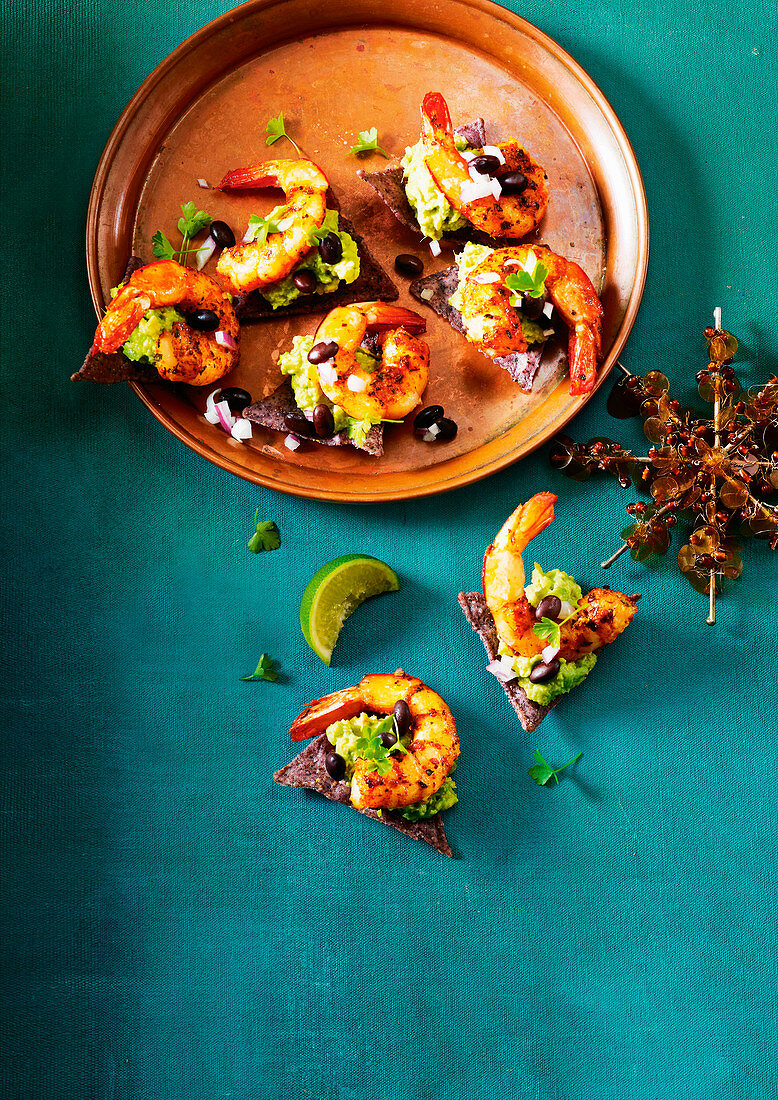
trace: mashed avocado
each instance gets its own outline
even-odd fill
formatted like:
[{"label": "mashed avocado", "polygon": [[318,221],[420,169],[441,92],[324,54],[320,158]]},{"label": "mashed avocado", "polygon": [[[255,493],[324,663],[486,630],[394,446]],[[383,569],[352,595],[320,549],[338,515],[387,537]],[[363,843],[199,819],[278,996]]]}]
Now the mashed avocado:
[{"label": "mashed avocado", "polygon": [[550,595],[556,595],[561,601],[565,601],[574,606],[582,599],[582,591],[580,587],[571,576],[561,570],[555,569],[544,572],[538,563],[534,563],[532,581],[525,589],[525,593],[529,602],[536,608],[542,599]]},{"label": "mashed avocado", "polygon": [[[452,207],[445,196],[437,187],[424,161],[424,143],[422,139],[415,145],[407,148],[401,162],[404,172],[404,183],[407,198],[414,212],[420,228],[425,236],[438,241],[447,232],[453,232],[468,225],[467,220]],[[455,143],[460,150],[467,148],[467,142],[456,136]]]},{"label": "mashed avocado", "polygon": [[[365,436],[374,422],[369,420],[357,420],[348,416],[343,408],[334,404],[323,394],[319,381],[317,367],[308,361],[308,354],[313,346],[315,337],[312,335],[294,336],[292,348],[279,356],[278,364],[282,373],[289,376],[298,408],[304,412],[311,412],[317,404],[325,404],[332,408],[335,432],[346,431],[350,439],[359,445],[363,444]],[[371,372],[377,368],[378,360],[363,349],[357,349],[355,356],[359,364],[366,370]]]},{"label": "mashed avocado", "polygon": [[[476,268],[495,250],[487,246],[467,242],[462,252],[455,257],[458,267],[459,282],[456,290],[449,300],[449,304],[461,312],[462,304],[462,291],[466,276]],[[520,309],[516,311],[520,318],[525,339],[528,345],[544,343],[546,339],[541,325],[524,317]],[[483,339],[483,331],[484,319],[478,317],[464,322],[469,339],[476,341]]]},{"label": "mashed avocado", "polygon": [[[121,350],[126,357],[133,361],[146,360],[154,364],[157,358],[157,344],[159,336],[162,332],[171,330],[174,323],[184,321],[184,317],[176,309],[169,307],[164,307],[147,310],[139,324],[122,347]],[[118,293],[119,287],[114,287],[110,291],[112,299]]]},{"label": "mashed avocado", "polygon": [[[313,248],[295,269],[295,271],[277,283],[262,290],[261,294],[274,310],[288,304],[301,295],[301,291],[293,284],[293,274],[303,270],[311,270],[316,277],[317,283],[313,293],[324,294],[335,291],[341,282],[352,283],[357,279],[360,273],[360,261],[356,243],[350,235],[338,229],[339,215],[334,211],[327,211],[321,228],[337,234],[341,241],[343,250],[342,258],[336,263],[329,264],[322,260],[318,248]],[[269,215],[280,214],[284,208],[279,207]]]},{"label": "mashed avocado", "polygon": [[[346,780],[350,781],[353,774],[355,761],[360,758],[359,743],[361,739],[380,735],[392,731],[392,716],[380,717],[369,715],[364,712],[351,719],[341,720],[330,725],[326,731],[326,735],[335,752],[343,758],[346,764]],[[440,789],[427,800],[406,807],[399,811],[403,817],[410,821],[416,821],[430,817],[451,807],[458,801],[455,784],[449,775],[445,780]],[[402,744],[408,747],[410,736],[402,738]]]}]

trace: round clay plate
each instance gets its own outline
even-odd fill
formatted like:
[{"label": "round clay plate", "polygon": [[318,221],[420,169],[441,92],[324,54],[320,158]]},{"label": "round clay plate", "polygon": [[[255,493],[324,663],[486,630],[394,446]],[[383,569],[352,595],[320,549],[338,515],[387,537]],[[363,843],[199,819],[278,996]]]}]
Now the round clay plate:
[{"label": "round clay plate", "polygon": [[[413,0],[340,0],[254,0],[216,19],[177,48],[145,81],[118,121],[101,160],[92,190],[87,229],[87,258],[92,299],[99,313],[133,253],[151,262],[152,235],[160,228],[176,243],[180,205],[191,200],[215,218],[227,220],[241,237],[251,213],[266,213],[279,200],[278,192],[224,193],[199,189],[198,178],[217,183],[228,170],[267,159],[297,157],[293,146],[282,139],[270,148],[265,143],[267,121],[283,112],[287,130],[327,175],[344,212],[401,290],[399,303],[427,314],[431,361],[424,404],[441,404],[458,425],[457,438],[446,444],[427,444],[415,437],[410,423],[385,428],[385,456],[377,460],[347,447],[306,446],[295,453],[285,449],[283,434],[255,426],[252,441],[242,445],[202,418],[206,393],[194,387],[134,384],[134,390],[158,420],[186,445],[225,470],[268,487],[306,497],[346,501],[403,499],[447,490],[473,482],[530,453],[566,424],[589,398],[570,398],[562,351],[548,355],[531,395],[522,394],[504,371],[482,356],[444,321],[409,297],[407,280],[393,272],[395,255],[411,252],[423,259],[426,275],[453,263],[450,250],[434,258],[419,236],[402,227],[356,170],[377,171],[389,163],[376,154],[360,159],[348,153],[359,132],[377,126],[381,145],[396,159],[419,138],[419,106],[426,91],[442,91],[456,125],[484,116],[489,143],[516,136],[547,170],[550,196],[547,214],[533,238],[582,265],[601,292],[605,313],[599,386],[610,371],[632,327],[642,294],[648,255],[648,222],[642,181],[631,146],[613,110],[589,77],[559,46],[527,22],[486,0],[440,0],[432,6]],[[322,314],[258,322],[243,327],[240,364],[229,380],[260,400],[281,382],[276,360],[298,333],[312,333]]]}]

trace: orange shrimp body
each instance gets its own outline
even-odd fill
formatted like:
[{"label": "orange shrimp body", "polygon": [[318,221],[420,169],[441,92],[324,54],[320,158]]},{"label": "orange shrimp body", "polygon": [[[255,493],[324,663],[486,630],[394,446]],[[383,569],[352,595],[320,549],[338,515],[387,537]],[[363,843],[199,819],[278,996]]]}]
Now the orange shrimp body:
[{"label": "orange shrimp body", "polygon": [[[92,351],[110,353],[118,351],[134,332],[149,309],[179,306],[182,311],[211,310],[218,317],[218,330],[228,333],[237,346],[239,339],[239,325],[231,300],[215,280],[203,273],[184,267],[172,260],[163,260],[138,268],[121,287],[109,305],[96,331]],[[208,385],[230,372],[238,363],[239,351],[216,342],[214,331],[193,330],[185,321],[176,321],[169,331],[162,331],[157,341],[155,364],[161,377],[167,381],[184,382],[198,386]]]},{"label": "orange shrimp body", "polygon": [[245,292],[271,285],[286,277],[312,249],[308,234],[322,225],[326,212],[326,195],[329,185],[327,178],[315,164],[306,160],[276,160],[231,171],[221,180],[220,188],[224,190],[257,189],[275,187],[284,190],[287,204],[278,216],[281,227],[278,232],[269,233],[266,240],[242,243],[223,249],[215,269],[225,280],[233,293]]},{"label": "orange shrimp body", "polygon": [[547,176],[542,167],[513,139],[498,145],[505,162],[499,172],[504,175],[520,171],[529,182],[520,194],[501,194],[498,199],[491,196],[468,200],[464,197],[472,182],[467,161],[456,148],[452,122],[447,102],[440,93],[428,93],[421,104],[422,131],[425,148],[425,163],[436,185],[454,209],[460,212],[473,226],[495,238],[522,238],[534,229],[544,216],[548,202]]},{"label": "orange shrimp body", "polygon": [[[358,419],[401,419],[419,404],[428,380],[429,346],[414,334],[426,331],[426,321],[419,315],[408,309],[377,301],[360,303],[334,309],[324,318],[315,334],[315,343],[335,342],[338,346],[336,356],[319,365],[319,381],[323,392],[332,402],[345,410],[348,415]],[[374,371],[368,371],[357,362],[355,353],[368,332],[383,332],[380,363]]]},{"label": "orange shrimp body", "polygon": [[[483,566],[483,591],[500,640],[517,655],[531,657],[541,654],[547,643],[532,631],[536,621],[535,610],[525,595],[525,574],[522,553],[532,539],[542,532],[554,519],[554,507],[557,497],[550,492],[535,494],[527,503],[519,505],[503,525],[493,543],[487,548]],[[582,597],[572,618],[561,626],[561,640],[559,656],[574,662],[589,653],[596,653],[616,638],[634,618],[638,596],[627,596],[616,590],[597,588]]]},{"label": "orange shrimp body", "polygon": [[[494,250],[484,261],[466,275],[461,294],[461,313],[467,338],[485,355],[496,358],[524,351],[527,346],[517,311],[509,302],[513,293],[504,281],[533,260],[548,269],[545,285],[549,297],[569,328],[570,393],[577,396],[593,389],[601,350],[602,306],[593,284],[584,270],[577,264],[540,245],[518,245]],[[495,281],[480,281],[496,275]]]},{"label": "orange shrimp body", "polygon": [[351,786],[351,803],[357,808],[396,809],[427,800],[438,791],[455,764],[460,750],[459,739],[454,718],[444,700],[420,680],[398,670],[393,674],[373,674],[365,676],[358,684],[313,701],[294,721],[290,729],[292,740],[297,741],[323,733],[333,722],[354,717],[361,713],[390,714],[398,701],[403,700],[407,703],[412,719],[410,744],[407,752],[390,755],[391,769],[385,776],[372,769],[370,760],[356,759]]}]

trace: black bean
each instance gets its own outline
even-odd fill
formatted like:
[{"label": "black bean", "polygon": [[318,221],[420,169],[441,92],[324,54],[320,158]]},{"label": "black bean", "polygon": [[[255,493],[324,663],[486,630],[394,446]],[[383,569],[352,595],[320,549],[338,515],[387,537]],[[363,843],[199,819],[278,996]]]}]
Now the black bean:
[{"label": "black bean", "polygon": [[538,320],[543,314],[545,303],[544,297],[533,297],[525,293],[522,297],[522,303],[519,308],[524,316],[529,320]]},{"label": "black bean", "polygon": [[211,310],[207,309],[188,312],[184,314],[187,323],[191,328],[202,331],[213,331],[219,329],[220,325],[220,320],[218,314]]},{"label": "black bean", "polygon": [[412,723],[412,717],[409,706],[405,700],[401,699],[396,702],[393,709],[393,728],[398,740],[407,735],[410,731]]},{"label": "black bean", "polygon": [[561,610],[561,601],[559,597],[554,595],[550,595],[543,598],[539,603],[535,611],[535,617],[538,621],[545,617],[550,619],[555,622],[559,621]]},{"label": "black bean", "polygon": [[292,277],[292,281],[295,287],[304,294],[309,294],[313,292],[317,284],[317,280],[314,272],[306,267],[294,273]]},{"label": "black bean", "polygon": [[311,438],[316,435],[316,431],[313,422],[308,420],[301,412],[293,412],[284,416],[284,426],[290,432],[296,435]]},{"label": "black bean", "polygon": [[226,222],[219,220],[211,222],[209,234],[212,239],[219,248],[231,247],[235,245],[236,241],[234,233],[230,227]]},{"label": "black bean", "polygon": [[313,411],[313,422],[316,435],[320,438],[330,438],[334,433],[334,420],[331,408],[325,404],[321,403],[316,405]]},{"label": "black bean", "polygon": [[319,364],[334,358],[339,349],[339,345],[334,341],[318,342],[313,345],[307,357],[309,362]]},{"label": "black bean", "polygon": [[252,398],[249,392],[236,387],[230,387],[221,390],[218,397],[220,401],[227,401],[229,407],[232,412],[239,412],[243,410],[252,403]]},{"label": "black bean", "polygon": [[326,753],[325,760],[325,768],[330,777],[335,780],[340,780],[345,777],[346,769],[346,764],[345,759],[335,752]]},{"label": "black bean", "polygon": [[444,415],[444,410],[442,406],[438,405],[432,405],[421,410],[414,419],[413,424],[415,432],[423,432],[436,420]]},{"label": "black bean", "polygon": [[391,748],[396,745],[398,741],[398,737],[394,731],[386,731],[380,735],[380,741],[383,747],[387,749]]},{"label": "black bean", "polygon": [[504,194],[520,194],[527,188],[529,181],[527,177],[520,171],[515,171],[498,178]]},{"label": "black bean", "polygon": [[483,175],[494,176],[499,169],[500,165],[500,161],[495,155],[481,155],[471,160],[470,164],[479,174]]},{"label": "black bean", "polygon": [[421,438],[426,442],[447,442],[453,440],[457,434],[458,427],[455,421],[445,417],[439,417],[426,429]]},{"label": "black bean", "polygon": [[422,260],[413,254],[400,254],[396,256],[394,263],[395,269],[399,274],[415,277],[421,275],[424,269]]},{"label": "black bean", "polygon": [[554,658],[548,662],[542,662],[534,667],[530,673],[529,678],[532,683],[537,683],[544,682],[557,674],[561,668],[559,658]]},{"label": "black bean", "polygon": [[329,232],[319,243],[319,254],[322,260],[328,264],[335,264],[341,260],[343,253],[343,246],[340,238],[335,232]]}]

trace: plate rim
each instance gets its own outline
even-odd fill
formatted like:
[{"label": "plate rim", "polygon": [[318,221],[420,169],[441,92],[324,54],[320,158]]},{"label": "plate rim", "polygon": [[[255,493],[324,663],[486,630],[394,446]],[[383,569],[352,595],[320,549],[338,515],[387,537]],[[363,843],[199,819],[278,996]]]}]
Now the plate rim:
[{"label": "plate rim", "polygon": [[[641,304],[647,276],[650,246],[648,207],[644,183],[634,148],[613,106],[587,71],[562,46],[534,24],[492,0],[446,0],[451,4],[473,8],[525,35],[563,64],[596,104],[621,152],[635,204],[635,274],[622,319],[592,392],[575,399],[568,410],[517,448],[458,472],[442,483],[434,481],[409,487],[350,492],[343,488],[343,475],[339,473],[339,487],[299,485],[288,481],[281,484],[276,478],[249,468],[213,449],[194,436],[154,399],[155,384],[129,383],[131,389],[161,425],[187,447],[217,467],[254,484],[300,498],[347,503],[376,503],[423,498],[460,489],[489,477],[537,451],[573,419],[608,379],[632,330]],[[138,87],[115,122],[100,156],[90,192],[85,229],[88,284],[96,316],[101,317],[103,306],[99,268],[98,231],[103,200],[114,157],[140,106],[175,67],[205,41],[224,28],[262,11],[284,5],[285,0],[250,0],[206,22],[165,56]],[[375,23],[380,26],[419,29],[407,20],[379,11],[375,4]],[[320,33],[357,24],[357,20],[314,28]],[[435,464],[424,471],[436,471]]]}]

